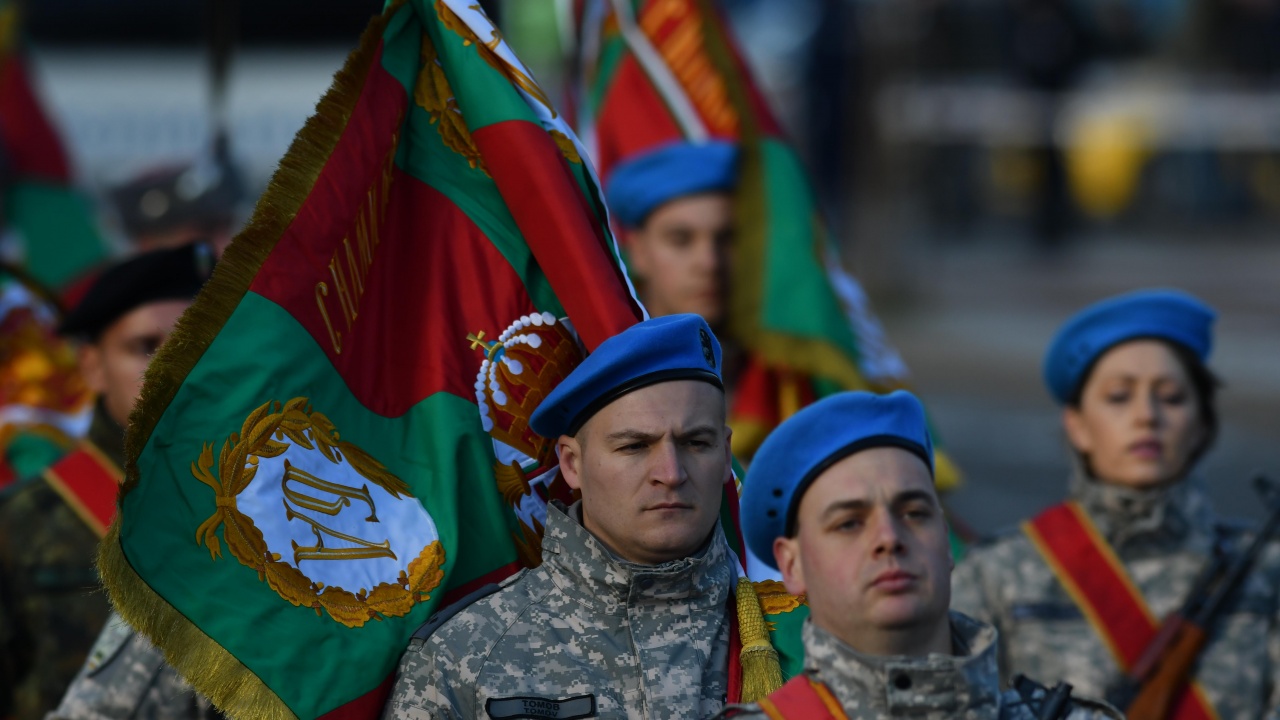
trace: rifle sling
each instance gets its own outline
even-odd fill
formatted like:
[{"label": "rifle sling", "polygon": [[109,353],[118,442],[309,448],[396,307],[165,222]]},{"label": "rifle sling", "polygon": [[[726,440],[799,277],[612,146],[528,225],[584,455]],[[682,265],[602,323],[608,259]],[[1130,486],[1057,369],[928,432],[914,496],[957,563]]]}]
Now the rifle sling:
[{"label": "rifle sling", "polygon": [[43,477],[76,514],[100,538],[104,536],[115,514],[118,491],[123,478],[123,471],[98,448],[86,440],[82,440],[77,448],[44,471]]},{"label": "rifle sling", "polygon": [[[1159,624],[1121,562],[1079,503],[1069,501],[1050,508],[1023,524],[1022,528],[1064,589],[1080,609],[1090,625],[1110,651],[1120,669],[1127,674],[1157,634]],[[1200,685],[1189,679],[1188,686],[1180,693],[1170,717],[1179,720],[1217,720],[1217,715]]]}]

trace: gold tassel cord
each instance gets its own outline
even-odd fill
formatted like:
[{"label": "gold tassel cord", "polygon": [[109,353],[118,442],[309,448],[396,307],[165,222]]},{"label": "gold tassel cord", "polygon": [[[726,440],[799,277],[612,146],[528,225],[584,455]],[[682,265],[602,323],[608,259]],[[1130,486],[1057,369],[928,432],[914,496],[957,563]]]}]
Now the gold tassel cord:
[{"label": "gold tassel cord", "polygon": [[751,703],[767,696],[782,686],[783,682],[778,653],[771,644],[758,596],[751,581],[744,577],[739,579],[736,595],[739,634],[741,642],[740,660],[743,674],[740,702]]},{"label": "gold tassel cord", "polygon": [[[358,44],[311,117],[296,136],[250,220],[216,266],[212,277],[148,368],[143,392],[132,414],[125,444],[126,478],[119,496],[123,499],[138,483],[137,459],[185,378],[243,299],[256,274],[309,195],[326,162],[336,146],[359,99],[366,78],[376,59],[381,38],[391,19],[404,7],[403,0],[396,0],[369,23]],[[118,513],[99,550],[98,564],[102,580],[117,611],[135,629],[147,638],[162,639],[166,660],[229,717],[269,720],[297,720],[291,709],[246,666],[161,597],[137,573],[121,546],[121,517]]]}]

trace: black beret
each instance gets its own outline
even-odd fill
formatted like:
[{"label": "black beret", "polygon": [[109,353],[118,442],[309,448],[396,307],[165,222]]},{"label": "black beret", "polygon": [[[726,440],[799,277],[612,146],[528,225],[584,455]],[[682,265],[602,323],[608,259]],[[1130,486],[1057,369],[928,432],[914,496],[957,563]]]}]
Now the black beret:
[{"label": "black beret", "polygon": [[59,328],[59,333],[96,340],[104,330],[130,311],[144,304],[167,300],[190,300],[194,298],[210,275],[214,260],[211,250],[205,244],[194,243],[183,246],[152,251],[130,257],[106,269],[93,283],[78,304],[67,313]]}]

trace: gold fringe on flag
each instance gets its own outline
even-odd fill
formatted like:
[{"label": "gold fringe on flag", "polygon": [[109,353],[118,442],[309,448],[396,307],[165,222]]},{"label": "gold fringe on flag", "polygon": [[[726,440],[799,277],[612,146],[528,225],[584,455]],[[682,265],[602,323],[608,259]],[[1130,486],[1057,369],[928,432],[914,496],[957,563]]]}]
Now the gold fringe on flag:
[{"label": "gold fringe on flag", "polygon": [[[137,458],[183,382],[244,297],[260,268],[305,202],[339,140],[359,100],[388,22],[404,5],[403,0],[395,0],[369,22],[358,43],[310,118],[294,139],[247,224],[216,264],[212,278],[184,315],[147,370],[143,392],[132,413],[125,441],[125,478],[120,495],[121,499],[138,484]],[[165,659],[202,694],[229,717],[269,720],[296,720],[296,715],[254,673],[154,591],[135,571],[121,546],[121,516],[119,512],[100,546],[98,568],[115,610],[144,637],[162,640]]]},{"label": "gold fringe on flag", "polygon": [[751,581],[743,576],[738,582],[736,597],[739,634],[741,642],[740,660],[743,676],[740,703],[753,703],[767,696],[782,686],[783,682],[778,653],[769,641],[769,635],[758,596]]}]

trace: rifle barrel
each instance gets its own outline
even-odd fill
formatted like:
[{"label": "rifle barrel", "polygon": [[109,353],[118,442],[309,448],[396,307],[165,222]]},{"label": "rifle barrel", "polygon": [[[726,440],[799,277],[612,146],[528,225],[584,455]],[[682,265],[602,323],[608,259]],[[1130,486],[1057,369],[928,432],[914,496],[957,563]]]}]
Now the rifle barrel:
[{"label": "rifle barrel", "polygon": [[[1261,529],[1245,551],[1234,558],[1227,570],[1224,579],[1216,585],[1213,592],[1190,620],[1198,627],[1205,628],[1217,615],[1221,606],[1244,578],[1252,567],[1258,556],[1280,527],[1280,504],[1275,504]],[[1263,476],[1258,476],[1254,482],[1265,493],[1269,484]]]}]

